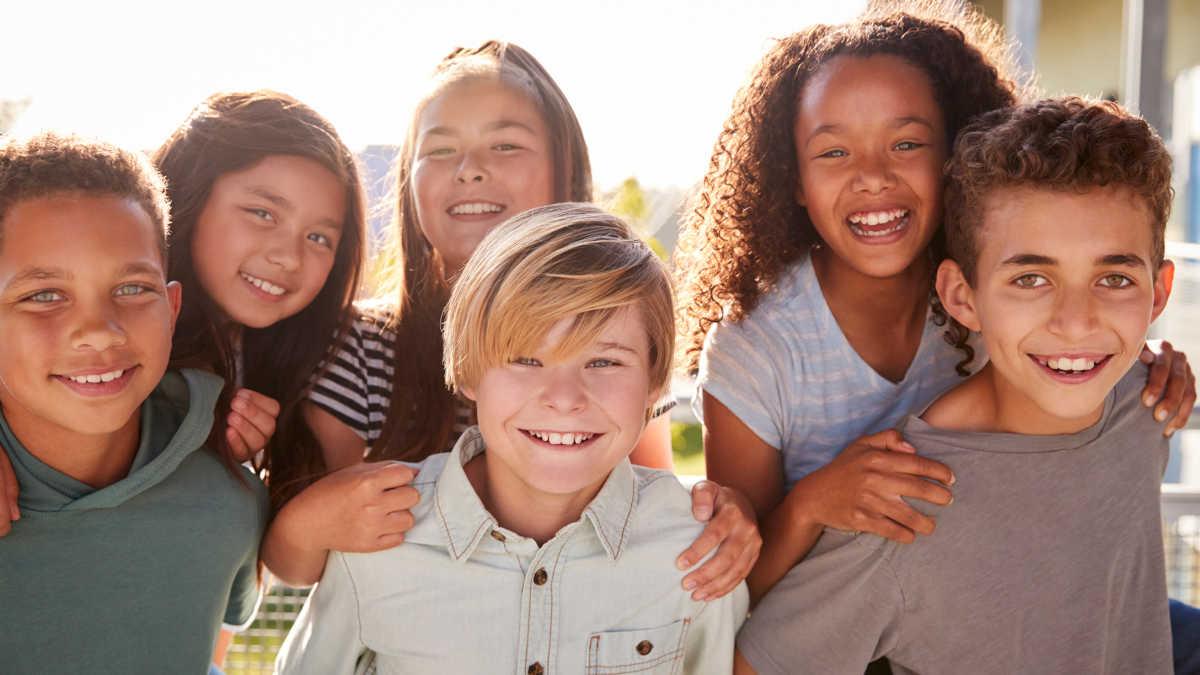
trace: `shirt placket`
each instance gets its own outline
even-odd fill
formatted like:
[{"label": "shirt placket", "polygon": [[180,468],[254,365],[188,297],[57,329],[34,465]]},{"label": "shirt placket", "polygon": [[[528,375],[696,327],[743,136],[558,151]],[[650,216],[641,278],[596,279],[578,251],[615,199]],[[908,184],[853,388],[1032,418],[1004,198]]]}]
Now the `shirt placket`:
[{"label": "shirt placket", "polygon": [[530,563],[526,566],[522,592],[521,623],[521,634],[518,652],[522,658],[516,669],[517,675],[549,675],[556,670],[557,654],[558,627],[561,623],[560,579],[566,562],[564,552],[575,526],[561,532],[553,539],[534,551]]}]

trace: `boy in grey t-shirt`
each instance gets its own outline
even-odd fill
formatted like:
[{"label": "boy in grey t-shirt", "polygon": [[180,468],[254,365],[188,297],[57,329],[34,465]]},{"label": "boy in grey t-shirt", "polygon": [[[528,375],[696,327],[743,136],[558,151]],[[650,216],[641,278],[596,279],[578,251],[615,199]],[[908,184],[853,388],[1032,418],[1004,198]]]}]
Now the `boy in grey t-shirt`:
[{"label": "boy in grey t-shirt", "polygon": [[951,258],[937,272],[937,291],[951,317],[981,335],[991,360],[982,370],[901,426],[906,440],[955,471],[954,504],[944,507],[918,506],[937,512],[937,531],[919,544],[904,546],[873,536],[827,530],[811,554],[768,594],[739,635],[736,672],[861,673],[868,661],[886,656],[897,673],[1147,673],[1172,671],[1158,489],[1168,450],[1160,428],[1138,400],[1146,370],[1136,362],[1150,323],[1164,309],[1174,269],[1163,257],[1163,233],[1170,202],[1170,158],[1150,126],[1114,105],[1065,98],[987,114],[963,131],[947,171],[946,229]]}]

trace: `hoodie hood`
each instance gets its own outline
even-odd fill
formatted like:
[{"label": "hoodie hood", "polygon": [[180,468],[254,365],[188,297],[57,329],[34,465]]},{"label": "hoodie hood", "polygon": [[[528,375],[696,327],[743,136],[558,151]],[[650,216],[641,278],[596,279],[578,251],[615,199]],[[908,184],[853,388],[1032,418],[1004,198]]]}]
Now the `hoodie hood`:
[{"label": "hoodie hood", "polygon": [[203,371],[187,369],[168,372],[141,407],[139,444],[127,476],[108,486],[96,489],[52,468],[30,453],[13,434],[5,418],[0,412],[0,445],[7,450],[20,485],[19,504],[22,511],[41,512],[80,511],[115,507],[153,487],[172,474],[187,457],[205,445],[214,421],[214,407],[224,384],[221,378]]}]

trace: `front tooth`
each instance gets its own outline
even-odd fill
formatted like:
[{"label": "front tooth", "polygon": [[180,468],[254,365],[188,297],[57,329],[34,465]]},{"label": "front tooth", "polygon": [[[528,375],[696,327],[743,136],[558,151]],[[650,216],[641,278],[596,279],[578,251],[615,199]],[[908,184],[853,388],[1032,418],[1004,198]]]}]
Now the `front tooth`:
[{"label": "front tooth", "polygon": [[552,444],[562,444],[562,434],[557,432],[551,432],[549,435],[549,442]]},{"label": "front tooth", "polygon": [[111,372],[101,375],[101,382],[110,382],[116,379],[120,374],[120,370],[115,372]]}]

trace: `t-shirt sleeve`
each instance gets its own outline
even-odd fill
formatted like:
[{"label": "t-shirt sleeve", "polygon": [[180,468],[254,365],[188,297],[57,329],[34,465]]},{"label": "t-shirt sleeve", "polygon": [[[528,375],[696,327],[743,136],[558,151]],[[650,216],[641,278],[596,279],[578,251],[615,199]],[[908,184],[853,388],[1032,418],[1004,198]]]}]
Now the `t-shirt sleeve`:
[{"label": "t-shirt sleeve", "polygon": [[365,649],[360,637],[361,628],[355,583],[343,554],[331,551],[322,577],[305,604],[278,653],[275,672],[284,675],[350,675],[354,672],[356,661]]},{"label": "t-shirt sleeve", "polygon": [[239,632],[248,628],[256,616],[264,591],[259,581],[258,566],[258,545],[269,518],[269,500],[265,486],[258,478],[246,472],[250,487],[254,490],[257,509],[257,527],[253,528],[253,542],[235,574],[226,606],[222,629]]},{"label": "t-shirt sleeve", "polygon": [[896,644],[904,611],[903,593],[888,556],[895,546],[878,537],[827,530],[809,557],[793,569],[765,596],[739,634],[737,648],[759,673],[809,673],[861,675],[869,662],[886,655]]},{"label": "t-shirt sleeve", "polygon": [[794,354],[758,317],[750,315],[735,323],[723,323],[715,326],[708,335],[701,354],[696,395],[692,402],[698,419],[703,419],[702,398],[706,394],[715,397],[764,442],[777,449],[782,449],[786,435],[786,390],[789,364],[794,363]]},{"label": "t-shirt sleeve", "polygon": [[365,321],[356,321],[348,333],[345,340],[334,356],[329,366],[313,384],[308,395],[309,400],[323,410],[331,414],[364,439],[368,439],[370,413],[370,404],[364,333],[370,324]]}]

